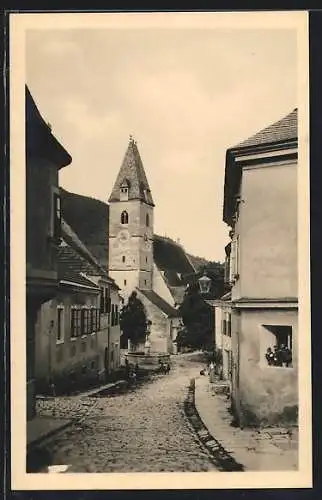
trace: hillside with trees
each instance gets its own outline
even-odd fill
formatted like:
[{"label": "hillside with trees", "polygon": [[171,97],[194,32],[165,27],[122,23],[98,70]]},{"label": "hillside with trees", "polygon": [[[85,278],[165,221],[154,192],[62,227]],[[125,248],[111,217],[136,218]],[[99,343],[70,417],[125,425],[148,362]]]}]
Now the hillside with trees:
[{"label": "hillside with trees", "polygon": [[109,205],[99,200],[81,195],[71,193],[60,187],[62,206],[62,213],[63,217],[94,256],[103,266],[108,267],[108,238],[109,216]]},{"label": "hillside with trees", "polygon": [[[99,200],[82,195],[72,193],[60,187],[62,203],[62,213],[63,217],[99,262],[106,267],[108,266],[108,245],[109,205]],[[172,257],[178,255],[173,252],[173,246],[180,247],[175,241],[167,237],[155,235],[156,245],[155,249],[159,261],[168,253],[166,243],[172,243]],[[187,254],[190,261],[197,272],[209,266],[215,274],[220,268],[221,264],[216,262],[212,263],[201,257]],[[178,264],[176,260],[173,267],[178,268]]]}]

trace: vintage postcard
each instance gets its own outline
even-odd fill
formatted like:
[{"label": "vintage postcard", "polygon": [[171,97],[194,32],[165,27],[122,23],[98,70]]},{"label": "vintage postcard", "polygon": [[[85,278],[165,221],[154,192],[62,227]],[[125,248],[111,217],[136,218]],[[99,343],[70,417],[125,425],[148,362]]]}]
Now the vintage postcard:
[{"label": "vintage postcard", "polygon": [[308,14],[304,12],[271,12],[228,13],[23,13],[10,15],[10,118],[11,300],[12,490],[69,490],[267,488],[312,487],[309,224]]}]

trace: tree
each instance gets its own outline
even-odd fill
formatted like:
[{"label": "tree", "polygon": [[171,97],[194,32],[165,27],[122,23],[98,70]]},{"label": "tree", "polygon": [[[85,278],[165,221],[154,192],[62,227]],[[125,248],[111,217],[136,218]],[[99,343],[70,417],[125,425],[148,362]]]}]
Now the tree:
[{"label": "tree", "polygon": [[[212,308],[206,301],[208,299],[215,299],[221,297],[228,289],[225,284],[224,275],[224,265],[219,262],[209,262],[200,266],[198,272],[190,277],[183,302],[180,308],[180,313],[183,319],[184,327],[178,334],[177,341],[179,347],[190,347],[204,349],[211,348],[211,350],[215,347],[213,337],[215,329],[214,320],[214,312]],[[200,295],[198,279],[205,274],[211,279],[211,285],[208,295]]]},{"label": "tree", "polygon": [[211,345],[214,328],[213,319],[213,312],[210,306],[200,296],[196,288],[192,288],[186,295],[180,309],[180,313],[183,321],[184,327],[178,334],[177,339],[178,347],[188,347],[204,349]]},{"label": "tree", "polygon": [[127,343],[128,339],[135,345],[145,340],[147,329],[147,321],[146,312],[143,304],[137,296],[137,292],[133,291],[129,298],[127,303],[122,309],[120,313],[120,327],[122,331],[122,342]]}]

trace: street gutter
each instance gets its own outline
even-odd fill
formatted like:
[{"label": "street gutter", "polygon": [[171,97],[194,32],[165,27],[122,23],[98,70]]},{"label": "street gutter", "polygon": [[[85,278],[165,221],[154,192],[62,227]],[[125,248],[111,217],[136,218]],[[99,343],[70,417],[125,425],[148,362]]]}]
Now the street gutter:
[{"label": "street gutter", "polygon": [[232,456],[213,435],[211,435],[208,429],[204,424],[195,405],[195,379],[193,378],[190,382],[186,399],[184,403],[184,407],[185,413],[201,444],[207,450],[211,457],[214,464],[219,471],[228,472],[243,471],[245,470],[244,466],[236,461]]}]

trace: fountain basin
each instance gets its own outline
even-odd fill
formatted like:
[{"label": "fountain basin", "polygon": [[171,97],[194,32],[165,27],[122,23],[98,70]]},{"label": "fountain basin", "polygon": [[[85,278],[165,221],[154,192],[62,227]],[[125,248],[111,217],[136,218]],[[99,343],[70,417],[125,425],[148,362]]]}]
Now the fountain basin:
[{"label": "fountain basin", "polygon": [[134,365],[138,364],[139,368],[150,370],[155,370],[159,368],[160,361],[165,364],[170,363],[170,355],[167,353],[149,353],[149,354],[133,352],[134,353],[128,352],[125,357],[129,363]]}]

